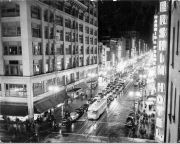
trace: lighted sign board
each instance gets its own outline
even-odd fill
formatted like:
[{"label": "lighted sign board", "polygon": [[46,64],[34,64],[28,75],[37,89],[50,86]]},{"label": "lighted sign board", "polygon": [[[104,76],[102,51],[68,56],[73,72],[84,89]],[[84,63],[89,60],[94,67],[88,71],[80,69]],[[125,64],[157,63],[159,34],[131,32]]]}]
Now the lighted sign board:
[{"label": "lighted sign board", "polygon": [[158,26],[157,43],[157,49],[156,54],[157,58],[156,65],[157,65],[156,70],[157,74],[156,85],[156,95],[157,93],[156,102],[156,130],[155,137],[156,141],[163,142],[164,142],[165,122],[165,107],[166,85],[166,76],[167,58],[167,54],[168,36],[168,18],[169,0],[160,0],[159,10],[157,28]]}]

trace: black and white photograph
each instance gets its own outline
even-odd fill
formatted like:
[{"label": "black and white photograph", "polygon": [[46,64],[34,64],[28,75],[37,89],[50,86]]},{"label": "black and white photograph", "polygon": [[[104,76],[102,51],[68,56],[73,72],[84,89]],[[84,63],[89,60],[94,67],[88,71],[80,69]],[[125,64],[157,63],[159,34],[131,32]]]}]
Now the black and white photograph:
[{"label": "black and white photograph", "polygon": [[180,35],[180,0],[0,0],[0,142],[3,143],[180,143]]}]

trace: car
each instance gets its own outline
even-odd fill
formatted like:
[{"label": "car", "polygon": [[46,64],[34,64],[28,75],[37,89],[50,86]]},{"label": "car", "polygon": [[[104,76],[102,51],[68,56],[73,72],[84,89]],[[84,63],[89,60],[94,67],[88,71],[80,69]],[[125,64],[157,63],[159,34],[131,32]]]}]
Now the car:
[{"label": "car", "polygon": [[72,112],[71,111],[70,116],[72,120],[72,122],[76,121],[79,117],[79,114],[76,112]]},{"label": "car", "polygon": [[65,112],[64,117],[66,118],[70,117],[70,112],[66,111]]},{"label": "car", "polygon": [[111,101],[115,100],[114,99],[112,95],[110,96],[109,97],[110,102]]},{"label": "car", "polygon": [[84,110],[80,108],[76,109],[75,108],[75,113],[76,111],[79,115],[80,118],[84,113]]},{"label": "car", "polygon": [[90,98],[87,102],[87,104],[91,104],[95,102],[96,100],[92,98]]},{"label": "car", "polygon": [[85,111],[87,111],[89,106],[88,104],[85,104],[80,107],[81,108]]},{"label": "car", "polygon": [[65,117],[62,119],[62,123],[61,126],[63,127],[70,126],[72,123],[72,119],[70,117],[66,118]]}]

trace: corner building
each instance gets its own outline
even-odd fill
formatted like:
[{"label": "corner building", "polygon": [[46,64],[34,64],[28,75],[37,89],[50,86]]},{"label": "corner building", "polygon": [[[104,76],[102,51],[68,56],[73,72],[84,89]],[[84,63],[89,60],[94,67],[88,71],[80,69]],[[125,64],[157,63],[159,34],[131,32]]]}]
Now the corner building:
[{"label": "corner building", "polygon": [[[86,0],[82,1],[74,0],[29,0],[25,1],[17,0],[13,0],[9,2],[1,2],[0,25],[0,104],[0,114],[2,115],[29,116],[29,118],[33,118],[34,113],[41,113],[65,101],[67,91],[75,86],[82,85],[88,80],[88,73],[98,73],[98,24],[97,2]],[[52,86],[57,86],[59,87],[58,91],[48,89]]]}]

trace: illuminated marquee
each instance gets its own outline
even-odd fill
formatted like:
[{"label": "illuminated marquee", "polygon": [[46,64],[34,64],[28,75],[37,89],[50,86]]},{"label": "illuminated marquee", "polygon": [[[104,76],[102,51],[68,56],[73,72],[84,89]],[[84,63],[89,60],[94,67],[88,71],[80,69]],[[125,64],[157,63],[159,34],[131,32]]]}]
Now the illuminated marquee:
[{"label": "illuminated marquee", "polygon": [[167,63],[166,65],[167,58],[167,54],[168,36],[168,18],[169,1],[167,0],[160,0],[158,20],[158,26],[157,45],[158,49],[157,50],[157,59],[156,63],[157,65],[156,70],[157,74],[156,85],[156,90],[157,94],[156,101],[156,130],[155,139],[160,142],[164,142],[165,122],[165,105],[166,87],[166,69]]}]

